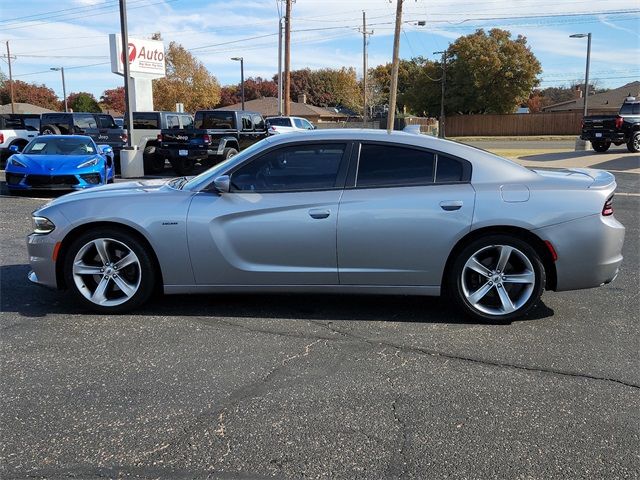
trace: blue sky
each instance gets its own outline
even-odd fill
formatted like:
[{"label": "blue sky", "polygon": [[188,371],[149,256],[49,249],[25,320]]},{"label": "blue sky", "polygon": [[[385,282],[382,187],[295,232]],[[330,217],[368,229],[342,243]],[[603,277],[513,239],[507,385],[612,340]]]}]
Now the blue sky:
[{"label": "blue sky", "polygon": [[[586,39],[570,39],[571,33],[593,32],[591,76],[601,86],[614,87],[640,79],[640,0],[469,0],[405,0],[400,54],[404,58],[420,55],[431,58],[456,38],[480,28],[500,27],[526,36],[532,50],[543,65],[542,86],[566,85],[584,79]],[[45,84],[63,96],[59,73],[48,70],[54,66],[64,66],[66,70],[67,92],[88,91],[99,97],[105,89],[122,85],[121,78],[110,72],[108,34],[119,31],[118,0],[0,0],[0,41],[9,40],[14,55],[13,70],[16,79]],[[149,37],[153,32],[160,31],[166,43],[175,40],[191,50],[224,85],[239,82],[239,65],[229,57],[245,57],[245,76],[271,77],[277,70],[277,34],[279,0],[128,0],[130,36]],[[372,34],[369,46],[369,66],[391,61],[395,0],[298,0],[293,4],[292,27],[292,68],[355,67],[360,76],[362,69],[362,36],[358,31],[365,9]],[[6,58],[0,61],[0,70],[7,74]],[[426,20],[426,26],[414,25],[418,20]]]}]

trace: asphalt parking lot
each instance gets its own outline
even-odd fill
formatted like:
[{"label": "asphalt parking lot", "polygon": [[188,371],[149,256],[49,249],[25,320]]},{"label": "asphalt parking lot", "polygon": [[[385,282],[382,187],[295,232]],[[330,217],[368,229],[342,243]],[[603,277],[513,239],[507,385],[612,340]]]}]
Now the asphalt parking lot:
[{"label": "asphalt parking lot", "polygon": [[[104,316],[84,312],[67,295],[30,285],[24,237],[31,231],[30,213],[48,198],[1,196],[0,249],[1,355],[0,478],[498,478],[503,479],[640,478],[640,176],[633,166],[639,156],[616,151],[609,156],[591,157],[591,164],[609,162],[620,184],[615,202],[616,217],[627,227],[623,268],[614,283],[597,289],[562,293],[546,292],[542,303],[524,319],[504,326],[472,323],[442,299],[405,297],[242,295],[160,297],[132,315]],[[537,165],[554,166],[584,160],[571,156],[527,159]]]}]

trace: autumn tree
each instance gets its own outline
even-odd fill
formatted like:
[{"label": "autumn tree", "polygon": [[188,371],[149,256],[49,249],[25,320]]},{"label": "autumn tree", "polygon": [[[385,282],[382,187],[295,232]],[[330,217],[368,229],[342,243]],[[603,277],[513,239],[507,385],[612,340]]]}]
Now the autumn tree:
[{"label": "autumn tree", "polygon": [[495,28],[486,33],[482,28],[472,34],[458,38],[448,49],[449,55],[447,69],[447,93],[446,106],[448,112],[475,113],[513,113],[517,107],[527,101],[533,88],[539,83],[537,77],[542,71],[540,63],[527,45],[526,37],[519,35],[513,40],[509,31]]},{"label": "autumn tree", "polygon": [[[370,106],[383,105],[388,105],[390,92],[392,63],[380,65],[368,70],[369,74],[368,91],[369,89]],[[421,66],[426,62],[422,57],[417,57],[410,60],[402,59],[399,62],[398,79],[398,88],[397,92],[398,96],[397,106],[398,110],[402,111],[406,103],[405,96],[415,81]]]},{"label": "autumn tree", "polygon": [[166,69],[166,78],[153,80],[154,107],[158,110],[165,110],[174,111],[176,103],[183,103],[186,111],[194,111],[200,109],[212,108],[218,104],[220,99],[220,86],[215,76],[211,75],[204,65],[182,46],[176,42],[171,42],[165,53]]},{"label": "autumn tree", "polygon": [[99,113],[102,111],[98,103],[93,94],[86,92],[79,92],[75,93],[71,93],[67,98],[67,104],[70,109],[75,112],[84,112]]},{"label": "autumn tree", "polygon": [[[14,102],[21,103],[27,103],[49,109],[54,110],[60,110],[60,103],[54,91],[42,84],[29,83],[18,80],[13,80]],[[11,102],[11,97],[10,93],[9,82],[5,76],[0,79],[0,104],[7,104]]]},{"label": "autumn tree", "polygon": [[108,89],[104,91],[102,97],[101,95],[100,101],[106,109],[115,111],[123,113],[126,109],[125,95],[125,91],[124,86],[122,86],[112,89]]},{"label": "autumn tree", "polygon": [[[318,70],[302,69],[291,72],[291,100],[296,102],[301,95],[306,95],[308,103],[319,106],[343,106],[353,109],[358,109],[361,104],[361,94],[360,85],[356,77],[355,68],[343,68],[337,69],[326,68]],[[278,77],[274,76],[274,82]]]},{"label": "autumn tree", "polygon": [[[250,78],[245,80],[245,101],[268,97],[276,97],[278,93],[277,84],[276,82],[264,79],[260,77]],[[235,104],[241,102],[241,91],[240,84],[236,85],[223,86],[220,91],[220,99],[218,107],[222,107]]]}]

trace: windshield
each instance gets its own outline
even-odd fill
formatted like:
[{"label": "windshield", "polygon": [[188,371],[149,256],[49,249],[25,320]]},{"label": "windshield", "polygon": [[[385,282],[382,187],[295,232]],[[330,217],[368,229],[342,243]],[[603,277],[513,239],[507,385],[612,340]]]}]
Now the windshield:
[{"label": "windshield", "polygon": [[209,111],[205,112],[196,112],[194,122],[195,129],[233,129],[235,126],[235,120],[234,122],[235,114],[232,112],[218,111]]},{"label": "windshield", "polygon": [[182,187],[189,190],[198,190],[203,188],[214,180],[217,176],[222,175],[229,166],[237,162],[241,162],[263,148],[268,140],[269,139],[264,139],[247,148],[241,152],[234,156],[214,166],[208,170],[190,179]]},{"label": "windshield", "polygon": [[29,143],[22,153],[26,154],[59,155],[87,155],[96,153],[96,148],[92,140],[88,138],[68,137],[57,137],[53,138],[39,137]]},{"label": "windshield", "polygon": [[291,127],[291,120],[288,118],[277,117],[273,118],[267,118],[266,122],[268,126],[276,126]]}]

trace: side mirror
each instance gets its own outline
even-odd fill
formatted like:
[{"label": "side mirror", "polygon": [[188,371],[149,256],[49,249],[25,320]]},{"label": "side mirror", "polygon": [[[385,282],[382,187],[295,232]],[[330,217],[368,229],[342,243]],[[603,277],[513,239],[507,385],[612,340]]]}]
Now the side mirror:
[{"label": "side mirror", "polygon": [[313,129],[316,130],[318,127],[315,125],[313,125]]},{"label": "side mirror", "polygon": [[11,145],[8,150],[14,153],[20,153],[21,151],[20,147],[17,145]]},{"label": "side mirror", "polygon": [[102,154],[107,155],[113,154],[113,149],[111,146],[107,145],[98,145],[98,147]]},{"label": "side mirror", "polygon": [[223,193],[228,193],[230,190],[230,177],[227,175],[217,177],[214,181],[214,186],[218,192]]}]

